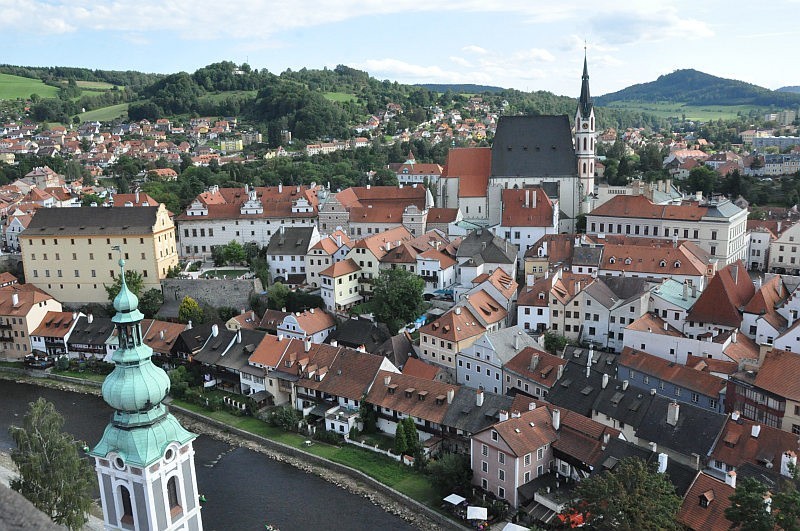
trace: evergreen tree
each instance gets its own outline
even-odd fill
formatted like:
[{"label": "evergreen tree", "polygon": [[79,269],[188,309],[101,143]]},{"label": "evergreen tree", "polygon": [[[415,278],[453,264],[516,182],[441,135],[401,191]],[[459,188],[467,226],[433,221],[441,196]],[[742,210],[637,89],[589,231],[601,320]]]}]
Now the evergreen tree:
[{"label": "evergreen tree", "polygon": [[413,417],[408,417],[404,419],[405,427],[404,429],[406,444],[407,453],[415,456],[420,447],[419,435]]},{"label": "evergreen tree", "polygon": [[402,455],[406,453],[408,449],[406,441],[405,424],[403,421],[397,423],[395,435],[394,444],[395,453]]}]

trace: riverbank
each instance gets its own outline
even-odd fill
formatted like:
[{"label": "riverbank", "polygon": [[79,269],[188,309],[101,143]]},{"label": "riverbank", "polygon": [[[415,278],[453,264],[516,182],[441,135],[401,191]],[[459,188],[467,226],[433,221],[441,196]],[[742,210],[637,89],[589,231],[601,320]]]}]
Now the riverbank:
[{"label": "riverbank", "polygon": [[[264,437],[232,427],[209,417],[202,412],[185,409],[173,404],[171,410],[187,428],[196,433],[205,435],[233,446],[245,448],[314,475],[350,493],[361,497],[390,514],[397,516],[415,527],[422,530],[455,529],[466,529],[457,523],[361,472],[350,467]],[[0,369],[0,378],[25,383],[85,394],[100,395],[99,383],[52,375],[34,377],[21,371],[10,374]],[[365,453],[364,458],[372,457]],[[315,443],[321,447],[326,445]]]}]

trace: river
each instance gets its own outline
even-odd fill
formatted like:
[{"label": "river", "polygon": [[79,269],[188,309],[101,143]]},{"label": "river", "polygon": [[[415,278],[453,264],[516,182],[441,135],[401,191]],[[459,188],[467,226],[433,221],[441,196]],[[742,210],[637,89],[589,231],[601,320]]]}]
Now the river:
[{"label": "river", "polygon": [[[203,509],[204,528],[209,531],[246,530],[263,530],[265,522],[279,527],[281,531],[332,530],[413,530],[408,523],[374,505],[364,498],[350,493],[318,477],[250,450],[241,448],[204,436],[199,436],[194,442],[198,487],[208,500]],[[98,441],[110,417],[111,409],[98,397],[0,380],[0,395],[2,399],[0,410],[0,450],[7,452],[14,445],[7,428],[13,424],[20,424],[29,404],[40,396],[54,403],[65,419],[64,429],[75,437],[86,441],[91,446]]]}]

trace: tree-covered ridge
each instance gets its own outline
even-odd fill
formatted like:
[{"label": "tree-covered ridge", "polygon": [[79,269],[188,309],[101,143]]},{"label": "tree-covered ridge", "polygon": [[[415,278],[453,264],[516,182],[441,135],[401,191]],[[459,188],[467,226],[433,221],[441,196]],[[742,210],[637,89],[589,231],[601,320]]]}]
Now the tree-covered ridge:
[{"label": "tree-covered ridge", "polygon": [[796,86],[786,86],[776,89],[776,92],[785,92],[796,93],[800,93],[800,86],[794,85]]},{"label": "tree-covered ridge", "polygon": [[504,88],[495,86],[471,84],[440,84],[433,83],[429,84],[418,84],[414,86],[419,86],[435,92],[443,93],[449,91],[458,93],[477,94],[487,92],[493,93],[503,91]]},{"label": "tree-covered ridge", "polygon": [[642,102],[666,102],[683,103],[689,105],[738,105],[783,106],[800,104],[800,94],[774,91],[741,81],[722,78],[691,69],[682,69],[660,77],[652,82],[633,85],[622,90],[595,98],[595,104],[606,106],[615,102],[631,101]]},{"label": "tree-covered ridge", "polygon": [[135,71],[120,71],[93,69],[74,67],[41,67],[19,66],[0,64],[0,73],[4,73],[41,80],[49,84],[58,84],[70,79],[81,81],[104,82],[112,85],[128,87],[135,90],[150,85],[163,76],[160,74],[146,73]]}]

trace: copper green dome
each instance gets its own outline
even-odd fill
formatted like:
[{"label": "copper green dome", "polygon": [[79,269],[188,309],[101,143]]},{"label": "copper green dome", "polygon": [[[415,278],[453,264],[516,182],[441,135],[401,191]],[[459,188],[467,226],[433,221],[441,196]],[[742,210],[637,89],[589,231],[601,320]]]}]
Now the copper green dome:
[{"label": "copper green dome", "polygon": [[138,309],[138,298],[127,286],[124,267],[125,263],[124,259],[120,259],[119,262],[121,278],[121,288],[114,300],[113,304],[116,314],[112,319],[113,322],[118,323],[141,321],[144,317]]},{"label": "copper green dome", "polygon": [[102,393],[105,400],[115,410],[127,412],[137,412],[149,409],[161,403],[169,391],[170,381],[166,372],[152,363],[149,358],[134,365],[119,365],[103,380]]}]

